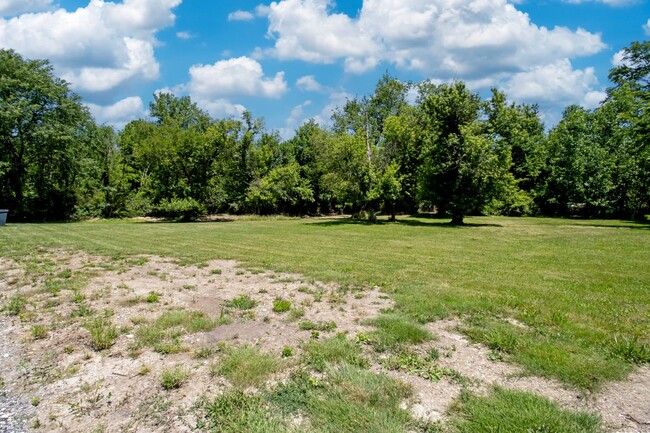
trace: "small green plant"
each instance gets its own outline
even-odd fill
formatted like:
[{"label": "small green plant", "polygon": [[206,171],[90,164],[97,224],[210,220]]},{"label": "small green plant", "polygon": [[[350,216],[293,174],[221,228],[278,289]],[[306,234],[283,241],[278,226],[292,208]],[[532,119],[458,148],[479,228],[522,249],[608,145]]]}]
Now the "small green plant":
[{"label": "small green plant", "polygon": [[287,300],[280,299],[276,299],[273,303],[273,311],[277,313],[281,313],[288,312],[291,308],[291,302]]},{"label": "small green plant", "polygon": [[282,357],[286,357],[285,358],[293,356],[293,350],[291,347],[287,346],[284,346],[282,350]]},{"label": "small green plant", "polygon": [[35,340],[42,339],[46,337],[48,333],[48,329],[47,326],[40,324],[36,324],[31,327],[31,334],[33,339]]},{"label": "small green plant", "polygon": [[149,303],[155,303],[159,302],[159,301],[161,294],[157,292],[153,291],[149,293],[145,299],[146,302]]},{"label": "small green plant", "polygon": [[65,354],[70,354],[74,352],[74,347],[70,345],[66,346],[65,346],[63,350]]},{"label": "small green plant", "polygon": [[143,363],[138,371],[138,375],[140,376],[144,376],[148,375],[151,371],[151,367]]},{"label": "small green plant", "polygon": [[210,272],[211,275],[220,275],[222,274],[222,270],[220,269],[212,269]]},{"label": "small green plant", "polygon": [[246,387],[260,384],[271,374],[277,371],[280,367],[280,361],[272,355],[260,352],[257,348],[246,346],[234,347],[226,349],[225,355],[222,360],[219,369],[219,374],[224,375],[234,386]]},{"label": "small green plant", "polygon": [[164,389],[169,390],[180,388],[190,375],[182,367],[178,366],[172,369],[165,368],[162,372],[160,382]]},{"label": "small green plant", "polygon": [[38,396],[34,396],[31,400],[31,405],[35,407],[39,405],[41,401],[41,398]]},{"label": "small green plant", "polygon": [[97,317],[86,322],[85,326],[90,334],[91,340],[91,347],[96,350],[99,351],[107,349],[112,346],[119,333],[117,329],[113,324],[110,318],[106,317]]},{"label": "small green plant", "polygon": [[180,337],[189,333],[203,332],[212,330],[219,324],[220,320],[213,320],[205,316],[203,312],[197,311],[176,310],[163,313],[160,317],[153,322],[140,326],[135,333],[137,338],[135,343],[132,349],[138,349],[145,346],[152,347],[156,352],[164,354],[176,353],[182,350],[180,343]]},{"label": "small green plant", "polygon": [[225,305],[228,307],[235,308],[241,310],[248,310],[254,308],[258,303],[248,295],[240,295],[240,296],[229,301]]},{"label": "small green plant", "polygon": [[334,321],[322,322],[303,321],[299,323],[299,329],[304,330],[315,330],[323,332],[329,332],[334,330],[338,327]]},{"label": "small green plant", "polygon": [[305,309],[301,307],[292,307],[289,313],[289,319],[292,320],[297,320],[305,315]]},{"label": "small green plant", "polygon": [[17,316],[24,312],[27,304],[27,301],[22,295],[18,294],[10,298],[9,302],[4,306],[3,310],[7,312],[8,314]]},{"label": "small green plant", "polygon": [[194,352],[194,358],[199,359],[205,359],[210,357],[213,355],[213,351],[211,347],[204,347],[200,349],[199,349]]},{"label": "small green plant", "polygon": [[631,338],[616,336],[613,341],[609,345],[609,352],[612,356],[624,359],[628,362],[639,365],[650,364],[650,345],[642,343],[637,337]]}]

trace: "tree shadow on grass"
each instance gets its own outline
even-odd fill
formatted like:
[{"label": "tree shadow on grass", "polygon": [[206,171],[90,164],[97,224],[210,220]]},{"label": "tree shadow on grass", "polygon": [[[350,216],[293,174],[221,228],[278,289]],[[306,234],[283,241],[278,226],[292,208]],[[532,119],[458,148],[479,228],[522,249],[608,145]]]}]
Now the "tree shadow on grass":
[{"label": "tree shadow on grass", "polygon": [[644,230],[650,230],[650,223],[637,221],[623,221],[630,224],[635,224],[633,225],[623,225],[625,226],[618,225],[614,225],[593,223],[581,224],[571,224],[571,226],[576,227],[600,228],[615,229],[621,229]]},{"label": "tree shadow on grass", "polygon": [[329,227],[350,225],[369,226],[381,226],[395,224],[416,227],[441,228],[466,228],[489,227],[503,227],[498,224],[467,223],[460,225],[455,225],[450,223],[448,218],[431,218],[427,221],[423,221],[415,219],[402,219],[398,217],[395,221],[391,221],[382,219],[374,223],[367,220],[348,218],[341,218],[319,221],[311,223],[318,226]]}]

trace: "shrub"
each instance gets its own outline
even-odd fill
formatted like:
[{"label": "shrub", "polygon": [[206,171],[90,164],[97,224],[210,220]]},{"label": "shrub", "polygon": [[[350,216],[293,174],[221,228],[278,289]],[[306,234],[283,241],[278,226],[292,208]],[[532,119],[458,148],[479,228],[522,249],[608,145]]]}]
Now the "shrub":
[{"label": "shrub", "polygon": [[205,215],[207,212],[204,206],[197,201],[191,198],[187,199],[188,198],[183,199],[173,198],[175,199],[163,201],[155,208],[154,215],[177,220],[180,221],[191,221],[202,215]]}]

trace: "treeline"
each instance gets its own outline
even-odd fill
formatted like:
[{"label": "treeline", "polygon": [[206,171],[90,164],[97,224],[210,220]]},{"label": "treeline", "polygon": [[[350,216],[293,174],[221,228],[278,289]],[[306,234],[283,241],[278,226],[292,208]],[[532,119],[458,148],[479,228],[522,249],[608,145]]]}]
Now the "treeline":
[{"label": "treeline", "polygon": [[[96,217],[162,216],[188,220],[207,213],[324,214],[335,212],[364,213],[373,220],[378,212],[390,215],[435,210],[460,224],[464,216],[474,214],[534,215],[643,218],[650,210],[650,42],[633,43],[625,51],[623,65],[611,70],[607,97],[595,111],[571,105],[564,112],[561,122],[547,133],[535,106],[509,103],[505,94],[493,89],[491,97],[484,101],[461,82],[437,85],[427,82],[408,84],[386,75],[380,80],[373,94],[348,101],[333,114],[331,127],[325,129],[311,120],[300,127],[292,139],[285,141],[248,112],[239,119],[213,119],[186,97],[157,94],[150,106],[150,119],[134,120],[118,133],[106,126],[98,126],[66,83],[55,77],[48,62],[26,60],[11,50],[0,51],[0,206],[9,208],[13,219],[42,220]],[[414,102],[407,95],[418,94]]]}]

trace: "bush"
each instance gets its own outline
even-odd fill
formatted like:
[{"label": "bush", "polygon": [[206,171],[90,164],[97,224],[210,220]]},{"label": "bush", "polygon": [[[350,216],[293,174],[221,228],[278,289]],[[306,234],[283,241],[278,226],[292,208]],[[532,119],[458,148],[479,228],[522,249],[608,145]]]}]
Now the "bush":
[{"label": "bush", "polygon": [[160,216],[181,221],[189,221],[194,220],[201,215],[205,215],[207,212],[204,206],[196,200],[189,198],[182,199],[174,198],[175,199],[162,201],[155,209],[153,214],[156,216]]}]

